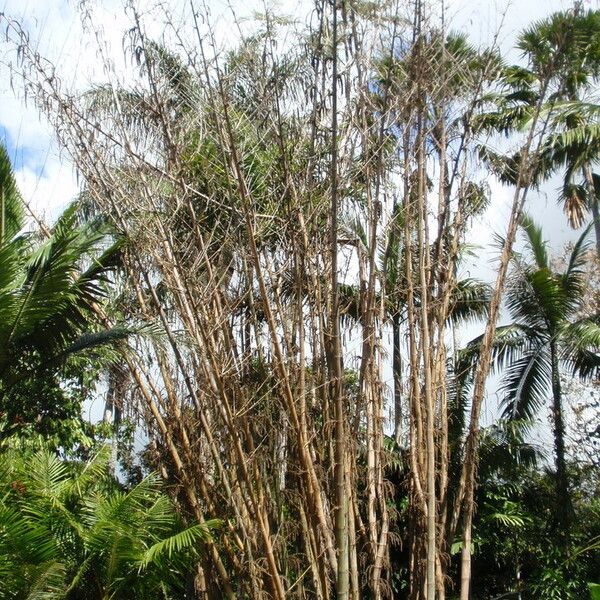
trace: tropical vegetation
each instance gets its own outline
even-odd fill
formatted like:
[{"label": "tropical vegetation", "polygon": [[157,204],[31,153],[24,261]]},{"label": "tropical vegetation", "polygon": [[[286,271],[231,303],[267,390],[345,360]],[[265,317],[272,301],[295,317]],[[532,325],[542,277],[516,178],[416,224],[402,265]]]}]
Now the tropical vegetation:
[{"label": "tropical vegetation", "polygon": [[[522,62],[509,65],[500,49],[475,47],[467,35],[432,26],[425,5],[347,1],[317,4],[305,28],[266,10],[253,29],[222,53],[208,13],[191,5],[188,20],[165,23],[175,38],[152,39],[135,7],[127,6],[131,23],[124,52],[136,67],[132,77],[121,78],[100,42],[107,81],[67,94],[54,68],[40,55],[19,22],[0,16],[24,74],[25,89],[55,129],[83,184],[80,197],[52,225],[31,225],[5,150],[0,157],[0,592],[6,598],[318,599],[582,599],[598,593],[600,567],[600,464],[596,455],[600,358],[598,256],[587,240],[598,227],[598,109],[594,95],[600,73],[600,13],[577,6],[528,27],[517,40]],[[571,227],[586,227],[560,257],[545,239],[536,202],[556,174]],[[489,213],[508,217],[494,223],[495,243],[474,245]],[[82,416],[94,402],[106,408],[95,424]],[[478,279],[487,251],[494,254],[494,271]],[[99,39],[91,7],[82,7],[84,18]]]}]

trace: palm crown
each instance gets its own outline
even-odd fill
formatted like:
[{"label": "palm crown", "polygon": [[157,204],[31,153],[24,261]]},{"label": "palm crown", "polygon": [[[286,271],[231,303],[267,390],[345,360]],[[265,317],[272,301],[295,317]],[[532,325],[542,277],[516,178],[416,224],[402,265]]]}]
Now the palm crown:
[{"label": "palm crown", "polygon": [[500,338],[506,337],[506,344],[498,353],[496,359],[497,366],[501,366],[506,359],[510,359],[502,388],[504,395],[504,416],[510,418],[532,418],[545,402],[553,377],[552,352],[556,348],[557,360],[570,375],[587,380],[600,373],[600,329],[598,316],[580,316],[583,306],[585,284],[583,268],[587,246],[585,241],[589,232],[589,227],[578,240],[569,257],[566,270],[560,274],[552,269],[541,230],[529,217],[524,217],[522,223],[529,253],[533,261],[528,263],[523,256],[515,255],[513,274],[507,290],[506,305],[513,319],[513,324],[498,328]]},{"label": "palm crown", "polygon": [[[122,245],[100,220],[79,224],[76,203],[64,212],[45,239],[34,234],[24,233],[24,205],[17,188],[5,149],[0,147],[0,411],[6,415],[9,422],[41,422],[45,416],[58,415],[64,419],[68,405],[67,392],[61,384],[59,374],[69,358],[80,352],[124,338],[130,331],[123,327],[100,328],[96,314],[105,297],[104,284]],[[76,403],[72,411],[75,417],[79,416],[80,405]]]}]

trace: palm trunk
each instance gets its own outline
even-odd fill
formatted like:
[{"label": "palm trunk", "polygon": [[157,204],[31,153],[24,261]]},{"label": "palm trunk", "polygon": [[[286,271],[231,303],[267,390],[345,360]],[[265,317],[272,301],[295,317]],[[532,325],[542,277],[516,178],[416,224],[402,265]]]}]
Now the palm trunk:
[{"label": "palm trunk", "polygon": [[550,345],[551,355],[552,387],[553,396],[552,403],[553,428],[556,471],[556,520],[562,542],[566,545],[568,540],[571,511],[565,455],[565,428],[562,405],[562,397],[557,347],[553,340]]},{"label": "palm trunk", "polygon": [[394,396],[394,436],[397,444],[400,446],[402,422],[402,359],[400,349],[400,316],[398,312],[395,312],[392,319],[393,341],[393,374]]}]

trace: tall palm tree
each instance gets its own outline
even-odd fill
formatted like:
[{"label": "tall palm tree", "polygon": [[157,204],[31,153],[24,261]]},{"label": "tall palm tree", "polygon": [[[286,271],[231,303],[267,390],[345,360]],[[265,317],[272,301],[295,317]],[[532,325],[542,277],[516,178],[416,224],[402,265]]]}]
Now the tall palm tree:
[{"label": "tall palm tree", "polygon": [[[510,420],[531,420],[547,401],[550,392],[556,469],[557,521],[565,533],[569,520],[569,489],[565,455],[565,424],[561,378],[563,372],[586,381],[600,375],[600,315],[582,316],[585,282],[583,267],[587,248],[586,239],[591,226],[587,228],[574,246],[564,272],[556,272],[551,264],[541,230],[528,216],[524,216],[521,223],[530,260],[519,254],[513,256],[513,272],[507,288],[506,306],[513,320],[509,325],[498,327],[495,341],[494,368],[505,371],[501,388],[503,395],[504,417]],[[469,351],[477,350],[481,340],[478,338],[469,343]]]},{"label": "tall palm tree", "polygon": [[[554,173],[563,170],[564,185],[561,200],[570,225],[576,229],[583,224],[587,213],[591,213],[595,229],[597,254],[600,258],[600,203],[592,165],[600,155],[600,108],[590,96],[594,93],[600,74],[600,11],[584,11],[578,2],[572,10],[555,13],[525,30],[519,37],[518,46],[527,62],[527,66],[509,66],[504,68],[501,80],[502,90],[487,97],[495,108],[478,116],[477,126],[489,132],[507,134],[527,130],[531,125],[535,105],[543,95],[544,105],[541,115],[547,135],[530,164],[527,183],[536,187]],[[516,184],[522,154],[518,151],[510,156],[503,156],[484,146],[480,155],[504,183]]]},{"label": "tall palm tree", "polygon": [[[597,110],[590,110],[590,103],[584,101],[593,89],[600,75],[600,11],[583,11],[579,2],[572,11],[556,13],[546,20],[539,23],[522,37],[521,47],[530,57],[533,63],[539,67],[560,52],[561,59],[557,67],[561,83],[556,99],[560,101],[554,107],[555,114],[552,120],[554,132],[548,139],[544,147],[545,161],[554,168],[565,167],[563,203],[571,225],[578,227],[583,223],[585,212],[591,212],[595,226],[597,253],[600,257],[600,208],[591,166],[600,154],[600,135]],[[575,179],[579,174],[584,184],[577,184]]]},{"label": "tall palm tree", "polygon": [[[521,102],[513,116],[523,116],[522,125],[528,124],[527,105],[535,102],[536,84],[550,75],[551,93],[548,98],[546,110],[549,134],[543,145],[539,156],[537,177],[541,180],[560,169],[564,169],[564,186],[562,199],[569,222],[574,228],[583,225],[586,212],[591,212],[595,227],[597,252],[600,257],[600,208],[591,166],[600,154],[600,130],[598,106],[588,100],[600,76],[600,10],[584,11],[578,2],[573,10],[555,13],[524,31],[520,37],[518,46],[528,60],[529,68],[513,71],[511,99]],[[519,119],[510,119],[505,113],[504,117],[509,128],[517,125]],[[583,183],[576,181],[579,176]]]}]

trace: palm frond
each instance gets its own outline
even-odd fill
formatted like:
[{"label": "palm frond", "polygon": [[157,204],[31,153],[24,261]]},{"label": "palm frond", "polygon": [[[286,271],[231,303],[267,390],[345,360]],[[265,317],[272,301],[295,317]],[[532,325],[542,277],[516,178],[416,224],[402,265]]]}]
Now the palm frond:
[{"label": "palm frond", "polygon": [[158,562],[166,558],[171,559],[173,555],[180,554],[185,551],[191,550],[196,548],[199,542],[205,542],[211,539],[210,531],[221,525],[221,521],[214,519],[201,524],[195,525],[188,528],[156,543],[149,547],[144,554],[141,561],[141,567],[145,566],[153,562]]},{"label": "palm frond", "polygon": [[466,278],[457,281],[450,298],[449,315],[449,321],[456,324],[463,323],[468,323],[484,319],[487,315],[491,293],[491,287],[484,282],[470,278]]},{"label": "palm frond", "polygon": [[[106,274],[117,259],[122,243],[119,239],[95,259],[87,270],[81,273],[80,266],[106,239],[106,229],[101,223],[76,226],[77,206],[72,204],[62,215],[48,240],[30,254],[20,268],[25,275],[19,279],[18,273],[11,272],[14,281],[19,282],[18,286],[3,290],[0,286],[0,295],[7,294],[7,301],[0,304],[4,318],[0,324],[0,340],[6,352],[11,349],[16,359],[19,349],[36,349],[47,362],[73,351],[76,345],[105,342],[112,334],[104,334],[104,340],[100,340],[101,334],[81,339],[81,333],[87,328],[93,313],[93,307],[106,296],[102,285]],[[11,245],[0,252],[0,266],[19,253]],[[0,364],[7,361],[9,356],[0,357]]]},{"label": "palm frond", "polygon": [[108,444],[105,444],[86,462],[80,470],[76,471],[71,468],[69,477],[65,479],[62,485],[63,493],[68,497],[74,496],[81,499],[86,495],[89,488],[95,486],[109,478],[109,471],[108,467],[110,462],[112,449]]},{"label": "palm frond", "polygon": [[95,538],[97,543],[101,544],[102,531],[106,524],[134,524],[140,513],[144,511],[153,501],[160,488],[159,478],[154,474],[150,474],[139,483],[127,492],[116,491],[108,497],[100,494],[92,495],[84,498],[84,520],[87,525],[96,527],[98,534]]},{"label": "palm frond", "polygon": [[581,125],[553,133],[549,135],[541,152],[543,156],[557,166],[570,166],[577,169],[596,159],[600,150],[600,123],[593,123],[587,122]]},{"label": "palm frond", "polygon": [[565,312],[570,302],[560,278],[556,277],[548,268],[534,269],[525,267],[511,277],[507,286],[506,305],[514,320],[538,331],[539,335],[550,334],[549,328],[556,328],[565,316]]},{"label": "palm frond", "polygon": [[25,212],[23,202],[17,187],[12,170],[11,163],[4,145],[0,143],[0,247],[12,239],[22,228],[24,224],[24,216]]},{"label": "palm frond", "polygon": [[86,333],[80,336],[56,356],[57,360],[79,352],[108,345],[113,345],[118,342],[122,341],[135,334],[139,333],[139,329],[122,327],[116,327],[111,329]]},{"label": "palm frond", "polygon": [[502,419],[490,426],[482,430],[481,441],[481,461],[482,469],[485,473],[492,474],[513,469],[516,466],[522,465],[528,467],[535,467],[544,455],[543,449],[528,443],[524,440],[534,425],[530,420],[516,419]]},{"label": "palm frond", "polygon": [[[489,133],[500,133],[506,136],[515,131],[523,131],[530,123],[534,113],[533,106],[528,103],[515,103],[507,104],[503,102],[501,106],[496,110],[483,113],[474,117],[472,121],[474,128],[478,131]],[[527,97],[535,97],[530,94]]]},{"label": "palm frond", "polygon": [[563,204],[565,213],[570,226],[575,229],[580,227],[584,223],[585,214],[588,210],[587,201],[587,193],[584,185],[565,182],[559,201]]},{"label": "palm frond", "polygon": [[[111,450],[106,446],[92,459],[84,464],[66,462],[46,450],[22,456],[15,450],[9,448],[0,454],[0,484],[10,490],[0,502],[0,596],[10,598],[44,598],[88,597],[97,594],[97,584],[101,585],[107,597],[158,597],[161,589],[167,594],[182,587],[177,574],[186,571],[197,561],[201,545],[220,522],[212,521],[183,530],[169,498],[160,489],[158,477],[153,474],[128,491],[111,477],[107,467]],[[93,571],[94,582],[89,576]]]},{"label": "palm frond", "polygon": [[503,184],[510,185],[516,185],[519,174],[519,162],[517,157],[503,155],[494,151],[489,147],[481,145],[478,149],[479,159],[485,163],[492,172]]},{"label": "palm frond", "polygon": [[[54,560],[58,553],[58,548],[49,528],[43,523],[33,523],[15,506],[6,506],[8,499],[0,502],[0,555],[8,553],[29,564],[39,564]],[[10,499],[14,502],[14,498]]]},{"label": "palm frond", "polygon": [[570,313],[574,313],[581,307],[584,297],[586,285],[586,281],[584,269],[586,261],[586,254],[590,246],[588,239],[589,234],[594,224],[590,222],[576,242],[570,254],[567,269],[561,277],[562,285],[565,291],[566,301],[566,306]]},{"label": "palm frond", "polygon": [[580,348],[574,351],[566,362],[570,369],[571,374],[585,381],[590,381],[597,380],[600,376],[600,353],[583,348]]},{"label": "palm frond", "polygon": [[551,373],[550,360],[547,348],[543,345],[532,349],[523,356],[508,366],[500,391],[503,395],[502,404],[504,408],[502,414],[503,418],[509,419],[532,420],[546,401],[551,380]]},{"label": "palm frond", "polygon": [[38,567],[36,576],[30,588],[25,600],[62,600],[65,596],[65,590],[66,568],[64,564],[58,561],[52,561]]},{"label": "palm frond", "polygon": [[[500,371],[515,361],[537,344],[537,332],[529,327],[516,323],[511,325],[497,327],[492,344],[492,373]],[[463,373],[475,367],[479,359],[483,334],[471,340],[457,355],[457,373]]]},{"label": "palm frond", "polygon": [[526,236],[528,246],[534,258],[538,269],[543,269],[548,268],[548,255],[546,247],[547,243],[543,238],[542,230],[533,220],[530,216],[525,213],[521,217],[520,225]]},{"label": "palm frond", "polygon": [[565,327],[561,333],[561,359],[566,365],[571,375],[576,376],[584,380],[590,380],[600,377],[600,315],[581,319]]},{"label": "palm frond", "polygon": [[29,472],[27,478],[27,483],[31,485],[30,490],[37,495],[54,495],[60,493],[61,485],[68,477],[69,470],[67,464],[61,460],[53,453],[48,450],[44,450],[35,454],[28,459],[26,464]]},{"label": "palm frond", "polygon": [[150,99],[138,91],[119,88],[106,84],[93,86],[82,94],[81,98],[86,109],[97,120],[106,121],[110,119],[114,119],[115,109],[118,109],[119,118],[128,129],[133,132],[142,132],[146,129],[146,135],[150,135],[148,130],[158,131],[159,125],[156,111],[152,108]]},{"label": "palm frond", "polygon": [[448,360],[448,383],[447,387],[448,401],[448,416],[449,438],[450,444],[456,447],[462,441],[466,419],[466,413],[469,401],[473,383],[475,371],[471,357],[466,357],[464,354],[458,353],[454,361]]}]

